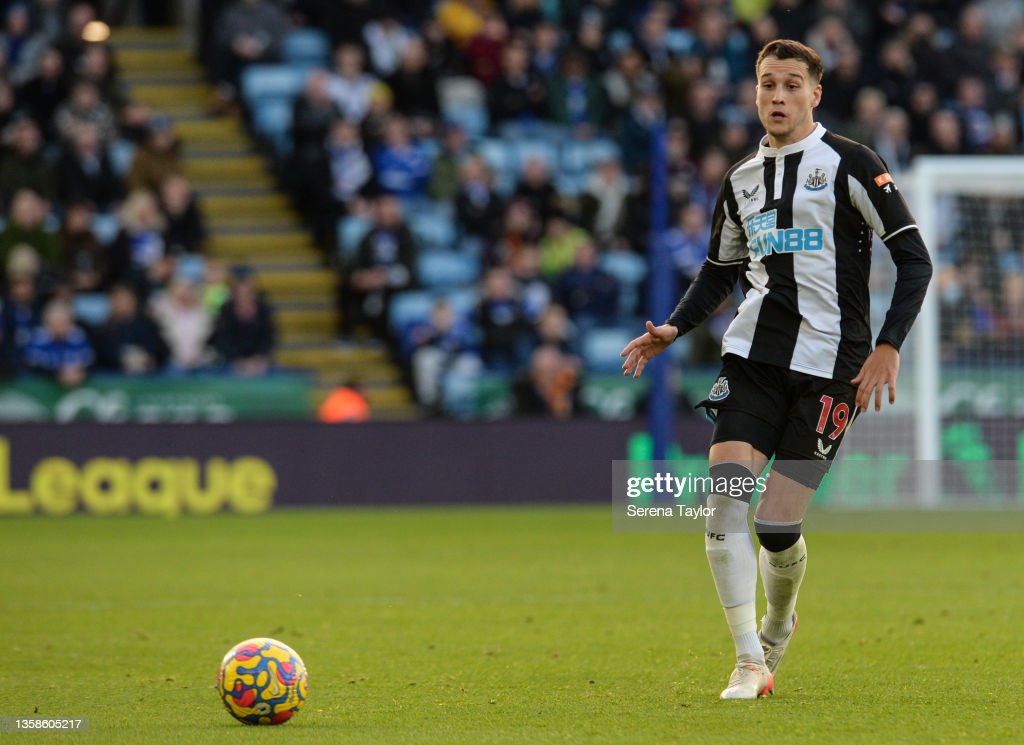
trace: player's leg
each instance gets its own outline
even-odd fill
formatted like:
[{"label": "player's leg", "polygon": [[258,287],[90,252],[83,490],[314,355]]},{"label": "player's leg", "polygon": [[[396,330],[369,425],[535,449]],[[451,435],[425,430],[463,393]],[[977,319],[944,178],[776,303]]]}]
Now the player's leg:
[{"label": "player's leg", "polygon": [[[754,698],[771,690],[771,676],[764,663],[763,651],[757,637],[756,608],[757,558],[748,527],[748,514],[755,478],[762,472],[782,433],[782,426],[775,426],[770,422],[781,422],[787,407],[783,394],[787,370],[754,364],[732,355],[725,355],[721,373],[707,399],[700,404],[714,414],[715,426],[709,457],[709,474],[713,480],[707,498],[709,514],[706,520],[705,548],[710,568],[734,643],[737,662],[728,686],[722,693],[723,698]],[[747,488],[729,488],[731,484],[739,484]]]},{"label": "player's leg", "polygon": [[797,628],[796,602],[807,567],[807,547],[802,532],[802,521],[807,508],[837,453],[855,413],[854,403],[855,387],[843,381],[833,381],[792,373],[792,388],[796,393],[796,399],[780,441],[765,493],[760,498],[755,516],[755,530],[760,541],[759,564],[768,607],[759,632],[768,667],[775,673]]},{"label": "player's leg", "polygon": [[762,619],[759,637],[769,669],[774,674],[796,629],[796,602],[807,564],[806,543],[801,533],[803,516],[816,490],[774,469],[768,479],[767,488],[759,499],[754,522],[756,532],[761,545],[758,561],[767,602],[766,614]]}]

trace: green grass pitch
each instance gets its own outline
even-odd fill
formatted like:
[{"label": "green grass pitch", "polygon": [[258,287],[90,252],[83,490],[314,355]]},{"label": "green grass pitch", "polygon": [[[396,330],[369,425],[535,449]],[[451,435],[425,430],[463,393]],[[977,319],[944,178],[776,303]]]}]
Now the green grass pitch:
[{"label": "green grass pitch", "polygon": [[[0,715],[88,716],[89,733],[0,734],[0,741],[126,743],[693,743],[1018,742],[1022,728],[1020,623],[1024,615],[1024,554],[1016,534],[810,534],[808,573],[800,601],[801,628],[778,675],[775,697],[755,702],[717,701],[732,664],[731,645],[705,562],[702,536],[615,534],[607,507],[279,511],[257,518],[0,519]],[[214,695],[214,675],[224,651],[242,639],[266,634],[291,644],[303,657],[310,672],[311,698],[294,720],[280,727],[252,728],[234,722]]]}]

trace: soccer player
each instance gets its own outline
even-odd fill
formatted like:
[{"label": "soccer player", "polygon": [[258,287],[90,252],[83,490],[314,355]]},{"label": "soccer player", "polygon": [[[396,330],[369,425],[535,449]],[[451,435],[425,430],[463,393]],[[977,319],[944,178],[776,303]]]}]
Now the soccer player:
[{"label": "soccer player", "polygon": [[[873,396],[875,410],[880,410],[885,386],[890,404],[895,402],[900,348],[921,306],[932,272],[930,257],[904,200],[882,160],[869,148],[826,130],[812,118],[821,97],[822,60],[814,50],[796,41],[776,40],[765,44],[756,61],[758,115],[766,132],[757,151],[733,166],[725,176],[715,209],[707,260],[668,320],[659,327],[647,320],[646,332],[624,347],[624,375],[640,376],[646,364],[679,337],[702,323],[732,292],[739,278],[745,297],[723,338],[722,372],[702,403],[715,423],[708,461],[713,485],[759,475],[773,455],[776,459],[757,507],[754,524],[762,548],[757,556],[746,523],[752,490],[740,498],[713,491],[707,496],[706,551],[714,581],[735,645],[737,661],[721,699],[754,699],[774,692],[774,674],[797,628],[796,599],[808,561],[801,527],[805,510],[836,454],[856,413],[867,409]],[[885,243],[898,270],[893,298],[882,329],[872,345],[869,317],[869,276],[873,232]],[[759,565],[768,608],[758,630],[754,606]]]}]

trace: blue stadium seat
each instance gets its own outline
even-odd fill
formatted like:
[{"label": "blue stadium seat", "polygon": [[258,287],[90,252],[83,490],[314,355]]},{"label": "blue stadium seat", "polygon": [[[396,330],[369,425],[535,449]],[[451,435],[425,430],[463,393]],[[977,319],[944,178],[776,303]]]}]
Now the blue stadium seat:
[{"label": "blue stadium seat", "polygon": [[253,109],[253,127],[256,132],[265,137],[270,141],[279,155],[284,155],[290,152],[291,146],[290,130],[292,122],[292,106],[289,101],[279,100],[266,100],[258,103]]},{"label": "blue stadium seat", "polygon": [[310,66],[295,64],[254,64],[246,67],[243,71],[241,81],[242,96],[247,105],[254,109],[266,100],[291,100],[303,89]]},{"label": "blue stadium seat", "polygon": [[455,224],[451,217],[432,211],[414,211],[407,215],[407,221],[410,229],[422,248],[454,249],[457,238]]},{"label": "blue stadium seat", "polygon": [[418,258],[418,274],[419,280],[424,286],[434,288],[454,288],[469,285],[478,279],[480,271],[479,263],[474,257],[451,251],[427,251],[420,254]]},{"label": "blue stadium seat", "polygon": [[135,156],[136,148],[135,143],[127,140],[119,139],[112,143],[108,150],[108,154],[113,170],[119,177],[123,178],[128,174]]},{"label": "blue stadium seat", "polygon": [[633,46],[633,40],[631,35],[628,31],[621,29],[615,29],[609,34],[607,43],[610,51],[615,55],[622,50]]},{"label": "blue stadium seat", "polygon": [[515,148],[509,141],[497,138],[487,138],[480,141],[477,146],[477,151],[485,161],[494,176],[495,189],[502,195],[508,195],[514,190],[518,175],[518,160]]},{"label": "blue stadium seat", "polygon": [[568,174],[589,174],[596,165],[610,158],[616,158],[620,156],[619,146],[614,141],[607,139],[596,139],[594,140],[582,141],[574,140],[566,142],[561,149],[559,163],[560,170]]},{"label": "blue stadium seat", "polygon": [[202,282],[206,272],[206,260],[203,256],[196,254],[183,254],[177,258],[175,269],[176,275],[198,283]]},{"label": "blue stadium seat", "polygon": [[622,360],[619,355],[621,351],[637,334],[634,329],[627,329],[623,327],[610,327],[608,328],[593,328],[586,331],[581,341],[581,351],[586,369],[590,372],[621,372]]},{"label": "blue stadium seat", "polygon": [[330,42],[326,33],[322,30],[310,28],[294,29],[286,34],[282,43],[281,52],[283,61],[289,63],[305,63],[323,65],[328,64],[330,52]]},{"label": "blue stadium seat", "polygon": [[434,297],[431,292],[424,290],[408,290],[395,295],[390,299],[389,312],[389,323],[390,329],[395,336],[399,335],[412,324],[428,321],[434,304]]},{"label": "blue stadium seat", "polygon": [[666,31],[665,42],[666,46],[671,53],[675,55],[680,56],[689,54],[693,46],[694,38],[690,32],[684,29],[675,28],[671,28]]},{"label": "blue stadium seat", "polygon": [[600,260],[600,267],[616,278],[619,282],[618,311],[620,318],[626,318],[636,312],[640,293],[640,286],[647,276],[648,266],[646,259],[638,254],[622,251],[610,251],[603,254]]},{"label": "blue stadium seat", "polygon": [[119,217],[115,214],[110,214],[98,213],[93,216],[92,230],[96,237],[102,244],[107,245],[111,244],[117,237],[121,228]]},{"label": "blue stadium seat", "polygon": [[642,282],[646,278],[648,271],[648,265],[645,258],[635,253],[624,251],[610,251],[603,254],[600,259],[600,267],[616,278],[620,283],[636,285]]},{"label": "blue stadium seat", "polygon": [[554,143],[539,139],[518,141],[515,145],[515,149],[520,172],[524,169],[528,161],[535,159],[543,160],[547,165],[550,172],[554,174],[558,167],[558,148]]},{"label": "blue stadium seat", "polygon": [[471,139],[477,139],[487,131],[489,124],[489,115],[486,105],[486,91],[481,83],[472,77],[464,76],[449,76],[440,78],[438,85],[438,94],[440,101],[443,119],[447,122],[460,126]]},{"label": "blue stadium seat", "polygon": [[371,221],[358,216],[347,216],[339,219],[337,226],[338,241],[339,251],[342,257],[349,257],[355,254],[361,241],[371,227]]},{"label": "blue stadium seat", "polygon": [[95,327],[104,324],[109,316],[110,304],[107,295],[100,293],[83,293],[74,296],[73,305],[76,318],[82,324]]},{"label": "blue stadium seat", "polygon": [[471,139],[477,139],[485,134],[489,126],[489,112],[484,104],[468,103],[462,103],[444,107],[442,113],[444,121],[458,126],[464,130]]},{"label": "blue stadium seat", "polygon": [[450,290],[443,295],[455,313],[461,317],[467,319],[474,314],[479,301],[479,291],[477,287],[473,286]]}]

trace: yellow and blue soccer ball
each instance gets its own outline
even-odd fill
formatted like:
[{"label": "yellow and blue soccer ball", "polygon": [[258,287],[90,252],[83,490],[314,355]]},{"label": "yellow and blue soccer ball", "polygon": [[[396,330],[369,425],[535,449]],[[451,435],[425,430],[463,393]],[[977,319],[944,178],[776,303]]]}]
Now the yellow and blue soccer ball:
[{"label": "yellow and blue soccer ball", "polygon": [[303,661],[293,649],[279,641],[268,638],[254,638],[239,643],[226,654],[220,666],[217,677],[218,694],[231,715],[245,724],[280,724],[289,720],[304,704],[308,696],[308,675]]}]

